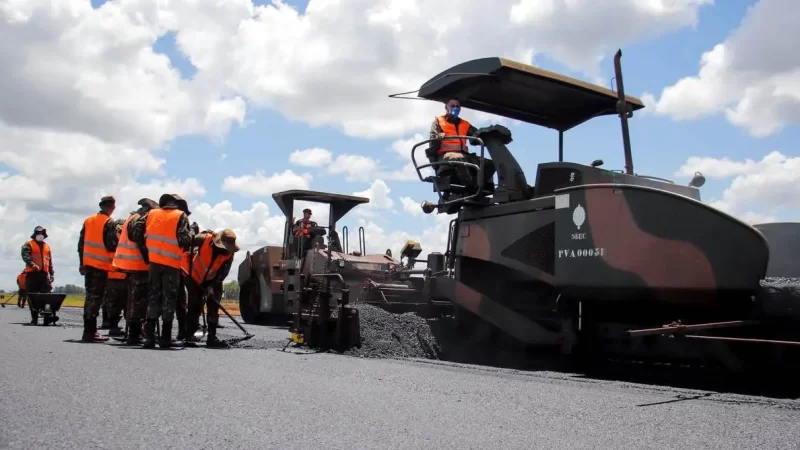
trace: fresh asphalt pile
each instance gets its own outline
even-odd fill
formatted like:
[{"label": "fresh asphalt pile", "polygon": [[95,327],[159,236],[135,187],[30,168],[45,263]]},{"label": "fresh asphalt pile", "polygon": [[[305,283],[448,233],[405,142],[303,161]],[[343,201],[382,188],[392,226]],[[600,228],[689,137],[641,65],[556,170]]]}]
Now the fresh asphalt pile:
[{"label": "fresh asphalt pile", "polygon": [[789,317],[800,318],[800,278],[781,278],[773,277],[761,280],[762,291],[758,296],[761,312],[768,316]]},{"label": "fresh asphalt pile", "polygon": [[374,306],[362,304],[354,306],[359,312],[362,344],[360,348],[354,348],[345,352],[346,355],[373,358],[413,358],[440,359],[441,349],[428,321],[411,313],[399,314],[392,314]]}]

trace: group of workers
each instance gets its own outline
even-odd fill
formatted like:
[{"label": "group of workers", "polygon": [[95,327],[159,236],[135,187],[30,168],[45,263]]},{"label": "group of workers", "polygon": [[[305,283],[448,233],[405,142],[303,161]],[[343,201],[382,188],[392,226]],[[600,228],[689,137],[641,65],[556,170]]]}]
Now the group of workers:
[{"label": "group of workers", "polygon": [[[140,345],[145,348],[168,348],[173,346],[172,333],[174,318],[178,323],[177,340],[187,344],[195,343],[203,306],[207,303],[208,330],[206,346],[214,349],[228,346],[216,336],[223,281],[229,273],[234,255],[239,249],[234,232],[229,229],[200,231],[196,223],[189,224],[190,212],[186,201],[176,194],[163,194],[157,203],[148,197],[138,200],[139,209],[129,213],[126,219],[111,219],[117,203],[113,196],[102,197],[99,204],[99,211],[85,218],[78,242],[79,272],[85,279],[85,295],[82,342],[104,342],[109,338],[98,334],[97,319],[102,306],[109,336],[123,336],[126,345]],[[22,248],[24,290],[26,294],[51,291],[54,278],[53,262],[45,228],[38,226]],[[37,323],[38,313],[29,299],[32,325]],[[124,313],[126,331],[119,329],[119,323]],[[156,324],[161,318],[160,334],[156,337]]]}]

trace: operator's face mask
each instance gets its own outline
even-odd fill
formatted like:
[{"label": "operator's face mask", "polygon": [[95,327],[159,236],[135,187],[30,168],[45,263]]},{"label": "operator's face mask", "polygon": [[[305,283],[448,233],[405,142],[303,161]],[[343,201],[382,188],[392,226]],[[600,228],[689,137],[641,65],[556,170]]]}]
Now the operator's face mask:
[{"label": "operator's face mask", "polygon": [[38,234],[35,236],[35,240],[38,242],[43,242],[44,240],[44,235],[40,234]]},{"label": "operator's face mask", "polygon": [[450,115],[453,117],[458,117],[458,116],[460,112],[460,107],[459,105],[455,105],[451,107],[450,111]]}]

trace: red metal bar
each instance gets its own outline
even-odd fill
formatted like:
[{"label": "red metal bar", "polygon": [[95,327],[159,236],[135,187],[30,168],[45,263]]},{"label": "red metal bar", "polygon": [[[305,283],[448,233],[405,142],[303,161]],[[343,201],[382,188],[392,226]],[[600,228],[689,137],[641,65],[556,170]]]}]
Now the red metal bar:
[{"label": "red metal bar", "polygon": [[638,330],[629,330],[628,332],[629,336],[633,337],[653,335],[684,333],[690,331],[695,331],[722,328],[726,328],[756,324],[758,321],[729,321],[727,322],[723,322],[699,324],[690,325],[674,324],[665,325],[659,328],[644,329]]}]

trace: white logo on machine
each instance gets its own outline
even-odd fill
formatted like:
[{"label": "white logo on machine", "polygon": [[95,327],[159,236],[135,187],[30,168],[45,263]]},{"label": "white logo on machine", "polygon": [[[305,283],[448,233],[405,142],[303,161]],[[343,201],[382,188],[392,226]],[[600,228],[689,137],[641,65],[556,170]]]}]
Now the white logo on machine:
[{"label": "white logo on machine", "polygon": [[575,181],[575,177],[576,173],[575,172],[571,172],[570,175],[569,180],[571,183]]},{"label": "white logo on machine", "polygon": [[585,209],[579,203],[573,212],[572,219],[578,230],[579,230],[585,221],[586,217]]}]

